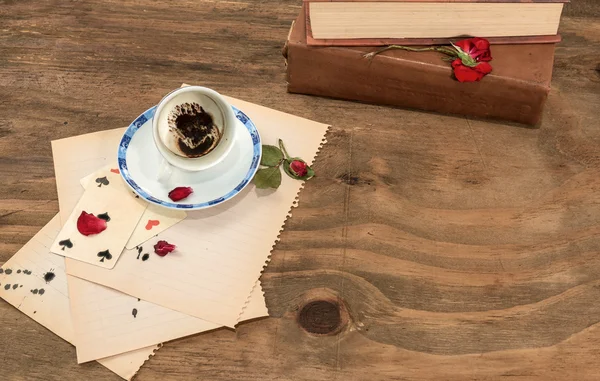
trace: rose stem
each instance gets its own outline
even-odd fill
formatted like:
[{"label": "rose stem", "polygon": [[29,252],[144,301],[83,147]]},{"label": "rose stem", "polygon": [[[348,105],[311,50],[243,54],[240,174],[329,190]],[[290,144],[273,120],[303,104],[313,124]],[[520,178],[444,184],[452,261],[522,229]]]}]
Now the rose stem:
[{"label": "rose stem", "polygon": [[284,144],[282,140],[283,139],[279,139],[279,146],[285,157],[285,159],[289,159],[290,157],[286,149],[285,148]]},{"label": "rose stem", "polygon": [[372,58],[376,55],[388,50],[395,49],[418,52],[429,51],[436,51],[452,56],[458,56],[456,51],[446,47],[436,47],[438,46],[423,48],[412,48],[407,46],[395,45],[390,45],[386,47],[374,52],[364,54],[363,57],[366,58]]}]

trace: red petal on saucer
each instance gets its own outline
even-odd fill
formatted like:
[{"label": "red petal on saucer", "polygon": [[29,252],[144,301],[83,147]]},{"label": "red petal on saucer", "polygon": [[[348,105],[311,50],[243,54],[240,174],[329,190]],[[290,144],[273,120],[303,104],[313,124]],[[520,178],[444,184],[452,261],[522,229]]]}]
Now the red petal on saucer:
[{"label": "red petal on saucer", "polygon": [[174,250],[175,250],[176,246],[172,244],[169,244],[167,241],[163,240],[159,240],[154,246],[154,250],[156,254],[162,257],[163,257]]},{"label": "red petal on saucer", "polygon": [[103,219],[99,218],[92,214],[82,211],[77,221],[77,229],[82,235],[87,236],[101,233],[103,231],[107,228],[107,222]]},{"label": "red petal on saucer", "polygon": [[169,192],[168,197],[173,201],[179,201],[186,198],[191,194],[193,193],[193,189],[190,187],[177,187]]}]

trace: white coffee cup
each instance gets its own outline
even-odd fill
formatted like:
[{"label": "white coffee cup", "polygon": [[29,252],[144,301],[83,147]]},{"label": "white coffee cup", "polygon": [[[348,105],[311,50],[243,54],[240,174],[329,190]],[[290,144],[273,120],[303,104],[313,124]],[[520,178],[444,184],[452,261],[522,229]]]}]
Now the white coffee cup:
[{"label": "white coffee cup", "polygon": [[[166,181],[170,176],[174,167],[187,171],[194,172],[203,170],[212,167],[222,161],[230,152],[234,142],[235,131],[237,124],[235,115],[230,104],[217,92],[209,88],[198,86],[187,86],[173,91],[166,95],[158,104],[152,122],[154,142],[164,160],[159,170],[158,177],[159,181]],[[176,114],[176,106],[196,104],[212,117],[214,124],[219,131],[220,137],[217,144],[207,153],[199,157],[186,157],[182,151],[178,151],[176,135],[169,128],[171,117],[171,126],[174,113]]]}]

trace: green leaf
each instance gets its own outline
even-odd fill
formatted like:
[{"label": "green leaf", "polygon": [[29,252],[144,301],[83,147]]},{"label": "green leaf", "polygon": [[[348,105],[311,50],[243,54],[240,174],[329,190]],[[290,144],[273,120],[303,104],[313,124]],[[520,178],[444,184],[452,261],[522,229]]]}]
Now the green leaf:
[{"label": "green leaf", "polygon": [[263,189],[272,188],[277,188],[280,186],[282,178],[280,170],[278,167],[270,167],[257,170],[255,175],[253,181],[257,188]]},{"label": "green leaf", "polygon": [[290,163],[295,160],[305,162],[301,159],[296,157],[297,158],[290,158],[285,160],[282,166],[284,170],[285,173],[290,177],[294,179],[301,180],[307,180],[315,176],[314,170],[309,166],[307,166],[307,173],[306,175],[301,177],[296,175],[291,169],[290,167]]},{"label": "green leaf", "polygon": [[262,156],[260,164],[263,166],[274,167],[279,165],[283,159],[283,154],[281,150],[277,147],[270,145],[262,145]]},{"label": "green leaf", "polygon": [[313,169],[309,166],[307,169],[307,174],[303,179],[303,180],[307,180],[315,176],[315,173]]}]

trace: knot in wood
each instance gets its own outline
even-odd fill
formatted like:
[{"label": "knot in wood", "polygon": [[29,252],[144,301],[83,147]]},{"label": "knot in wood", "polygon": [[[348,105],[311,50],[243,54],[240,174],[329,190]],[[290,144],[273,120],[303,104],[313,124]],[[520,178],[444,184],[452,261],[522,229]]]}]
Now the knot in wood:
[{"label": "knot in wood", "polygon": [[328,301],[318,300],[306,304],[301,310],[298,316],[298,322],[300,326],[310,333],[324,335],[337,333],[341,325],[342,321],[340,311],[340,307],[337,303]]},{"label": "knot in wood", "polygon": [[359,177],[353,176],[350,174],[344,174],[339,177],[341,181],[349,185],[355,185],[359,183]]}]

